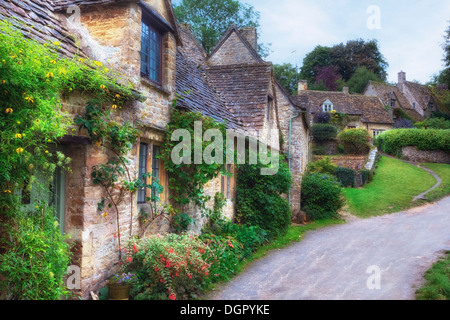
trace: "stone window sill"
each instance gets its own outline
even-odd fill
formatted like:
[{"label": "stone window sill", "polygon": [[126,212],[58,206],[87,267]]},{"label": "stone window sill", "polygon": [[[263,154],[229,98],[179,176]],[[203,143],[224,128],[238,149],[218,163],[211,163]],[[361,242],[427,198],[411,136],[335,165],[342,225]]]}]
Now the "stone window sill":
[{"label": "stone window sill", "polygon": [[150,88],[155,89],[160,92],[164,94],[169,96],[171,93],[165,89],[161,86],[143,77],[141,77],[141,83]]}]

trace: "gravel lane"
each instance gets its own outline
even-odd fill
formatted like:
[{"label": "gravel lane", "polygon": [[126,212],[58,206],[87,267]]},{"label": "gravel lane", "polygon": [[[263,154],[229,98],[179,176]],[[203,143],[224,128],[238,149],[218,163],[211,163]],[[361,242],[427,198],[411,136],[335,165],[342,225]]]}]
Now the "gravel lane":
[{"label": "gravel lane", "polygon": [[415,296],[415,291],[423,282],[423,275],[439,258],[446,250],[450,250],[450,196],[435,204],[395,214],[363,220],[355,220],[344,225],[334,226],[308,233],[304,240],[285,249],[274,251],[266,257],[255,262],[232,281],[212,292],[205,300],[412,300]]}]

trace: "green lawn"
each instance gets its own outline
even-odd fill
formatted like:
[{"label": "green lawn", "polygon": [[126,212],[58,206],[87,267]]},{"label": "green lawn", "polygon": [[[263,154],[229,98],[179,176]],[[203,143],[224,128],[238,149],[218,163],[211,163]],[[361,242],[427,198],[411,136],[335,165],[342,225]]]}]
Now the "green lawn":
[{"label": "green lawn", "polygon": [[435,178],[425,171],[396,159],[385,157],[381,159],[373,181],[361,189],[344,189],[344,194],[346,198],[350,213],[361,218],[367,218],[402,211],[411,207],[413,198],[418,195],[432,188],[437,182]]},{"label": "green lawn", "polygon": [[428,202],[433,202],[441,199],[446,196],[450,195],[450,165],[446,164],[434,164],[428,163],[426,164],[422,164],[422,166],[432,170],[442,179],[442,184],[435,190],[431,192],[427,195]]}]

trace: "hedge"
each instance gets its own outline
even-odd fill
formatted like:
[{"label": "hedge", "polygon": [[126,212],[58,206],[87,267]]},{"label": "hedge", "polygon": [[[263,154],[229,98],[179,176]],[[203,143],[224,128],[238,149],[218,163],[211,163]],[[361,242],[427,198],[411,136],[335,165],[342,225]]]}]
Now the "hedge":
[{"label": "hedge", "polygon": [[347,129],[339,133],[338,139],[339,143],[343,145],[345,153],[352,154],[364,154],[370,152],[369,140],[370,142],[370,136],[367,130],[360,128],[356,129]]},{"label": "hedge", "polygon": [[450,130],[436,130],[414,129],[398,129],[384,132],[376,138],[374,142],[381,152],[397,156],[401,155],[402,148],[410,146],[422,151],[450,151]]},{"label": "hedge", "polygon": [[314,124],[313,127],[312,132],[314,140],[314,141],[319,142],[327,141],[328,140],[332,140],[336,139],[338,132],[336,127],[332,125],[328,124]]},{"label": "hedge", "polygon": [[335,171],[335,175],[338,180],[344,188],[349,187],[354,187],[355,185],[355,172],[353,169],[342,167],[337,167]]}]

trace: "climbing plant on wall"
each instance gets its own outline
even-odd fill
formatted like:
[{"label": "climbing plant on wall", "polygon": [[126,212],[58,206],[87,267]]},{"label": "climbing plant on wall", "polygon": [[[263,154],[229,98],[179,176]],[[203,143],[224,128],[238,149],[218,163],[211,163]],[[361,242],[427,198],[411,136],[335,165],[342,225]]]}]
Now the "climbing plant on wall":
[{"label": "climbing plant on wall", "polygon": [[[61,152],[55,152],[50,148],[57,145],[63,137],[69,134],[73,123],[69,115],[62,111],[61,96],[68,95],[76,91],[85,92],[105,102],[115,99],[112,88],[117,88],[114,74],[99,62],[76,56],[71,58],[61,57],[58,53],[60,46],[59,42],[41,44],[24,36],[21,32],[20,23],[15,25],[6,21],[0,21],[0,219],[1,223],[0,256],[0,274],[8,280],[0,282],[1,289],[9,299],[56,299],[67,293],[64,289],[63,278],[69,261],[70,249],[61,233],[57,222],[54,216],[55,210],[48,198],[49,185],[58,167],[67,170],[70,160]],[[27,194],[32,196],[27,207],[23,204]],[[120,87],[121,92],[130,93],[130,87]],[[114,105],[120,105],[118,100]]]}]

